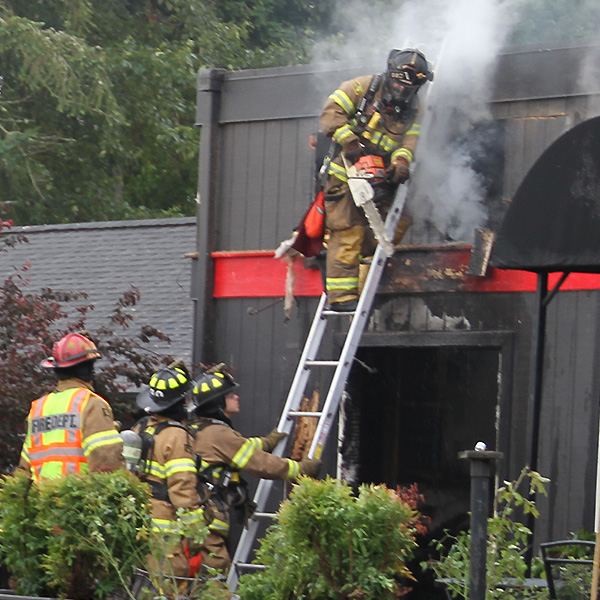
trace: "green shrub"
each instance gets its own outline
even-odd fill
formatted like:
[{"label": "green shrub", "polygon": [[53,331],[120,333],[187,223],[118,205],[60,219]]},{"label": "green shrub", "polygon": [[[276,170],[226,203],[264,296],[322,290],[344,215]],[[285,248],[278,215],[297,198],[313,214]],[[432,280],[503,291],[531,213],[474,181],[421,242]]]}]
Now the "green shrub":
[{"label": "green shrub", "polygon": [[400,590],[402,578],[413,578],[405,563],[413,556],[415,546],[415,527],[420,515],[398,496],[396,492],[383,486],[362,485],[356,497],[347,484],[328,478],[320,482],[309,478],[303,478],[280,508],[277,521],[268,531],[257,554],[257,563],[265,565],[265,570],[241,576],[238,593],[245,600],[293,600],[298,599],[339,600],[349,598],[395,598]]},{"label": "green shrub", "polygon": [[1,520],[0,547],[19,594],[27,595],[103,599],[116,590],[126,588],[130,578],[136,568],[143,565],[152,543],[148,487],[126,471],[69,476],[34,484],[22,473],[5,478],[0,493]]}]

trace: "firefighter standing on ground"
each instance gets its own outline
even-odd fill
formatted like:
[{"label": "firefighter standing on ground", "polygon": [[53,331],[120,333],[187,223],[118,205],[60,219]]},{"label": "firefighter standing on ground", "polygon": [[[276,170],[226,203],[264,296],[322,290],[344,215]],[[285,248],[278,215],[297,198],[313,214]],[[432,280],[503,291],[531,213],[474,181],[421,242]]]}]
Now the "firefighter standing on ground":
[{"label": "firefighter standing on ground", "polygon": [[[132,429],[142,437],[142,452],[139,473],[141,479],[149,483],[151,490],[151,518],[154,531],[165,535],[167,550],[164,557],[149,557],[149,570],[177,577],[187,577],[193,574],[186,553],[191,556],[192,564],[194,555],[199,556],[200,546],[182,538],[180,533],[179,520],[191,529],[204,527],[204,516],[197,490],[197,477],[192,432],[181,423],[187,415],[186,403],[193,384],[186,368],[181,365],[164,368],[151,377],[148,388],[141,391],[136,400],[138,406],[147,413]],[[183,514],[177,515],[178,509],[183,509]]]},{"label": "firefighter standing on ground", "polygon": [[[358,286],[360,256],[367,256],[373,253],[374,243],[363,212],[355,206],[347,183],[348,179],[342,156],[351,164],[355,164],[362,156],[371,155],[382,157],[387,175],[386,181],[376,188],[376,203],[384,213],[391,206],[398,186],[409,178],[409,170],[418,140],[422,110],[417,94],[420,87],[433,77],[423,54],[416,50],[394,50],[388,56],[387,71],[382,75],[362,76],[344,82],[329,97],[321,114],[320,123],[322,131],[338,145],[328,168],[328,177],[324,187],[325,199],[326,226],[329,236],[327,244],[326,287],[329,303],[332,309],[340,311],[355,310],[359,293]],[[401,237],[411,221],[403,216]]]},{"label": "firefighter standing on ground", "polygon": [[53,345],[53,356],[40,363],[45,368],[53,368],[58,380],[55,390],[33,402],[27,419],[27,432],[18,468],[26,470],[36,482],[48,478],[55,478],[70,474],[101,471],[108,472],[125,467],[122,451],[123,447],[122,440],[115,428],[111,406],[93,390],[94,362],[101,356],[95,344],[81,333],[69,333]]},{"label": "firefighter standing on ground", "polygon": [[270,454],[286,434],[275,430],[265,437],[245,438],[233,428],[230,417],[239,411],[239,397],[234,390],[239,386],[230,375],[223,370],[208,370],[196,380],[193,391],[194,410],[191,416],[190,426],[195,432],[195,449],[198,459],[199,482],[206,499],[207,515],[209,519],[209,537],[204,541],[203,564],[224,572],[231,566],[231,560],[226,545],[230,522],[230,511],[237,509],[248,517],[250,500],[247,496],[245,483],[240,477],[240,471],[265,479],[295,480],[301,475],[317,476],[321,462],[314,459],[304,459],[300,462]]}]

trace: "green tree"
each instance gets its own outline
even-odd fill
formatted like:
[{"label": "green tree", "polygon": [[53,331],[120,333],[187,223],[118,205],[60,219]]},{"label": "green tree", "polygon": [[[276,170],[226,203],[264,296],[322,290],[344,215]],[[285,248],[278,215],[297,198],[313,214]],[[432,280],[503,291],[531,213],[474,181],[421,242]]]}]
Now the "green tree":
[{"label": "green tree", "polygon": [[[198,132],[194,127],[196,73],[199,68],[218,67],[230,69],[295,64],[306,60],[309,36],[303,43],[294,43],[294,35],[310,35],[311,30],[295,20],[307,19],[313,26],[327,11],[311,10],[308,3],[288,2],[296,11],[280,13],[277,3],[258,3],[240,23],[222,19],[218,1],[193,0],[0,0],[0,61],[4,86],[0,98],[0,201],[10,218],[19,224],[86,221],[188,215],[195,214]],[[280,14],[286,14],[286,22],[277,28],[273,25]]]}]

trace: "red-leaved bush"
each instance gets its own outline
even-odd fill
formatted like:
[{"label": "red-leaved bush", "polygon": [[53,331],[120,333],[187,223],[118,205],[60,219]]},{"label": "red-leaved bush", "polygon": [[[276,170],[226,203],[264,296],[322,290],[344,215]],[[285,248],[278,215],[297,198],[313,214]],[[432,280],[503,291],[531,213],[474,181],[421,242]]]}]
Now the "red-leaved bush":
[{"label": "red-leaved bush", "polygon": [[[10,473],[18,461],[24,433],[25,421],[31,402],[52,389],[55,380],[52,370],[40,368],[39,363],[51,354],[54,342],[68,332],[86,330],[86,319],[93,307],[86,303],[86,292],[59,292],[47,289],[36,292],[28,290],[27,270],[31,267],[27,264],[15,269],[0,282],[0,418],[0,473]],[[153,338],[169,342],[168,336],[148,325],[134,325],[130,309],[141,299],[139,291],[133,288],[124,292],[103,325],[95,330],[87,330],[86,334],[98,345],[103,355],[101,367],[96,369],[95,390],[112,404],[116,419],[126,420],[131,417],[133,403],[124,397],[123,392],[147,382],[154,371],[171,360],[170,356],[158,355],[148,349],[147,343]],[[5,234],[13,223],[0,219],[1,244],[0,251],[8,251],[15,243],[26,242],[25,238]]]}]

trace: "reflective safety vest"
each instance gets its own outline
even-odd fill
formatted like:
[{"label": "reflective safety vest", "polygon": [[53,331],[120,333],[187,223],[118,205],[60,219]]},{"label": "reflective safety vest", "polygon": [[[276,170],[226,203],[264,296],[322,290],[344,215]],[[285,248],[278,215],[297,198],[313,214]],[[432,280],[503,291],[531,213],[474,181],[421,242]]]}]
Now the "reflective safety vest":
[{"label": "reflective safety vest", "polygon": [[75,388],[48,394],[32,402],[28,420],[29,424],[25,446],[30,463],[33,480],[38,481],[42,478],[56,478],[71,473],[87,472],[87,457],[93,448],[98,446],[98,437],[109,435],[115,432],[103,432],[89,436],[87,440],[82,440],[82,414],[92,392],[84,388]]}]

